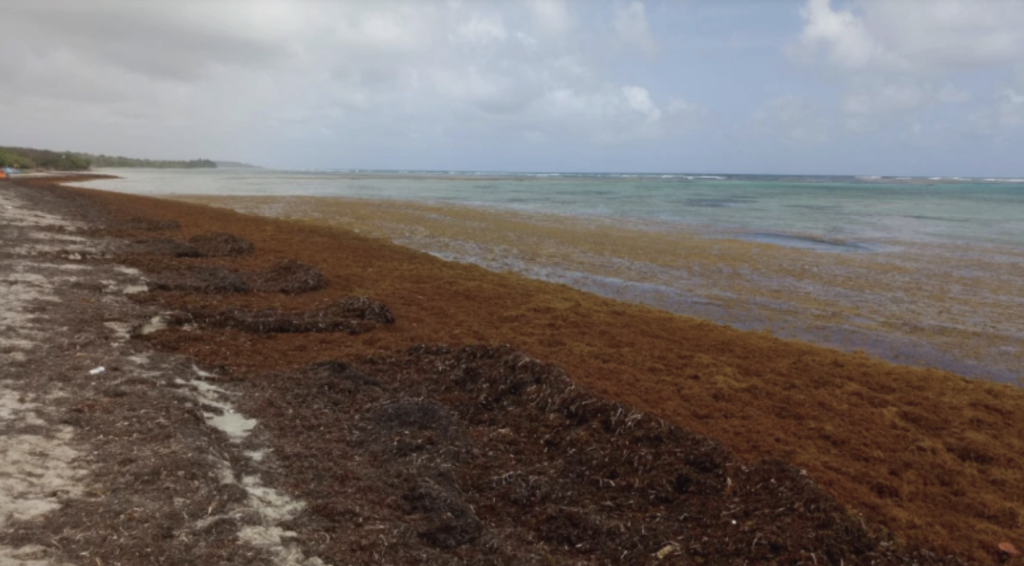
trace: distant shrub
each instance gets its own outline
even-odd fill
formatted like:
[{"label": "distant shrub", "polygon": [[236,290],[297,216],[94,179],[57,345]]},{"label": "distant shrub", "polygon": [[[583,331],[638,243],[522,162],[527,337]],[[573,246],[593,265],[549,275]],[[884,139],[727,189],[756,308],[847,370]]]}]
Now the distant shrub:
[{"label": "distant shrub", "polygon": [[34,168],[34,164],[31,159],[0,148],[0,168],[10,167],[20,169],[29,169]]},{"label": "distant shrub", "polygon": [[59,152],[48,150],[14,147],[0,147],[0,167],[14,167],[20,169],[45,169],[59,171],[79,171],[88,170],[92,167],[161,168],[217,168],[216,163],[207,159],[183,160],[151,160],[71,152]]}]

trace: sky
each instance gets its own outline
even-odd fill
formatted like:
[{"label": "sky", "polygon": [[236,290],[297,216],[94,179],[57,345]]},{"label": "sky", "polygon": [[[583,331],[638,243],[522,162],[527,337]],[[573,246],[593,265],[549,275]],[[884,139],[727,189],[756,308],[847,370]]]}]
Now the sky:
[{"label": "sky", "polygon": [[0,144],[162,159],[206,158],[243,161],[270,167],[518,171],[584,171],[1024,177],[1024,0],[540,0],[208,1],[0,0]]}]

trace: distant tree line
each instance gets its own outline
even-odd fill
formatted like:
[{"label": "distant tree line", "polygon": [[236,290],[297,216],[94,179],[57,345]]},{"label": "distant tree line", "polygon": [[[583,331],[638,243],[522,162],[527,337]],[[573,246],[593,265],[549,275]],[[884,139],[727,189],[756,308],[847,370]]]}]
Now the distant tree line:
[{"label": "distant tree line", "polygon": [[89,160],[93,167],[157,168],[216,168],[217,164],[214,161],[206,159],[184,160],[154,160],[138,159],[116,156],[76,154]]},{"label": "distant tree line", "polygon": [[125,168],[217,168],[216,163],[209,159],[184,160],[156,160],[136,159],[116,156],[96,155],[74,152],[60,152],[27,148],[7,147],[0,147],[0,167],[11,167],[19,169],[39,169],[59,171],[81,171],[88,170],[92,167]]}]

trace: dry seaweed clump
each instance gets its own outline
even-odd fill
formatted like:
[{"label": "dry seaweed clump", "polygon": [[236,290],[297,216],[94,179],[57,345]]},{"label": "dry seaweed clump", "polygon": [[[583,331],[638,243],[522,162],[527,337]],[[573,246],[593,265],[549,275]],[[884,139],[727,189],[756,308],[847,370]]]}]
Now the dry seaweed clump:
[{"label": "dry seaweed clump", "polygon": [[168,231],[175,231],[180,229],[180,224],[177,220],[169,219],[159,219],[136,215],[129,218],[123,222],[123,228],[129,230],[145,231],[149,232]]},{"label": "dry seaweed clump", "polygon": [[275,264],[266,272],[252,276],[252,286],[256,291],[289,294],[295,295],[322,289],[328,287],[328,280],[321,271],[317,268],[292,259],[286,259]]},{"label": "dry seaweed clump", "polygon": [[730,564],[752,563],[819,564],[957,564],[957,560],[903,547],[848,512],[800,470],[775,459],[748,466],[720,444],[579,388],[558,368],[529,358],[507,347],[474,346],[457,349],[416,346],[406,354],[374,358],[357,367],[338,361],[315,364],[300,371],[249,377],[258,390],[249,407],[273,433],[282,474],[310,505],[292,525],[305,545],[323,559],[340,563],[593,564]]},{"label": "dry seaweed clump", "polygon": [[368,332],[380,326],[394,324],[394,318],[388,306],[364,297],[351,297],[337,301],[333,301],[313,310],[296,312],[290,312],[273,309],[248,310],[242,309],[230,309],[214,312],[198,311],[172,317],[171,325],[197,324],[205,327],[228,328],[254,333],[314,333],[341,332],[355,335]]},{"label": "dry seaweed clump", "polygon": [[160,238],[137,241],[135,245],[136,253],[174,257],[200,258],[207,257],[235,257],[254,253],[255,246],[246,239],[228,233],[218,232],[197,235],[191,238],[186,242],[165,238]]},{"label": "dry seaweed clump", "polygon": [[254,254],[255,246],[248,240],[236,235],[224,232],[212,232],[197,235],[189,238],[188,243],[194,247],[205,257],[234,257]]},{"label": "dry seaweed clump", "polygon": [[202,257],[200,251],[191,245],[177,240],[166,238],[155,238],[155,239],[135,241],[130,251],[135,254],[176,258],[197,258]]},{"label": "dry seaweed clump", "polygon": [[251,291],[244,275],[237,271],[217,266],[195,266],[189,268],[161,273],[152,279],[149,284],[152,289],[164,291],[179,291],[209,294],[244,293]]}]

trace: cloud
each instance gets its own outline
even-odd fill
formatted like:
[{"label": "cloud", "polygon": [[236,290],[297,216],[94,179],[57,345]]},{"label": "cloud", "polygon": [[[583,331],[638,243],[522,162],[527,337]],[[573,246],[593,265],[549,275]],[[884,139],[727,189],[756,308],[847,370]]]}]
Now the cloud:
[{"label": "cloud", "polygon": [[833,8],[831,0],[808,0],[800,12],[804,25],[797,44],[790,49],[798,58],[813,59],[822,51],[828,64],[840,69],[881,73],[938,74],[1000,65],[1019,61],[1024,52],[1024,3],[1012,0],[861,0],[842,8]]},{"label": "cloud", "polygon": [[[41,131],[87,151],[134,153],[156,157],[194,156],[195,152],[224,156],[217,148],[262,144],[271,149],[288,140],[295,149],[276,150],[299,155],[301,145],[333,140],[333,147],[401,147],[435,150],[441,144],[481,138],[511,139],[525,135],[577,144],[608,143],[657,134],[666,118],[656,86],[616,75],[601,55],[625,38],[644,50],[654,49],[642,3],[605,6],[619,21],[619,33],[613,37],[584,28],[565,1],[553,0],[501,3],[382,0],[378,2],[293,2],[280,0],[161,3],[97,0],[87,3],[24,2],[5,7],[0,63],[0,117],[6,142],[47,145]],[[104,125],[88,134],[89,125]]]},{"label": "cloud", "polygon": [[862,69],[879,62],[886,62],[890,58],[865,25],[862,19],[849,10],[833,11],[830,0],[809,0],[800,13],[804,21],[804,25],[800,38],[801,55],[812,58],[816,50],[820,48],[826,51],[830,63],[846,69]]},{"label": "cloud", "polygon": [[644,3],[637,1],[633,1],[626,5],[617,6],[614,22],[614,27],[618,37],[624,44],[635,46],[650,54],[654,54],[657,50],[655,41],[651,34],[648,23]]},{"label": "cloud", "polygon": [[565,0],[528,0],[528,5],[535,19],[542,31],[558,35],[564,34],[570,31],[573,25],[573,20]]},{"label": "cloud", "polygon": [[1019,91],[1012,88],[1005,88],[998,92],[992,101],[986,106],[980,109],[971,116],[971,123],[974,131],[983,134],[997,134],[1004,131],[1024,128],[1024,90]]},{"label": "cloud", "polygon": [[503,41],[508,37],[501,15],[486,15],[474,11],[470,19],[459,25],[455,33],[455,37],[473,44],[484,44]]},{"label": "cloud", "polygon": [[1024,4],[1016,0],[932,0],[925,2],[910,0],[867,0],[863,2],[866,24],[880,43],[886,46],[886,50],[905,62],[910,71],[937,73],[996,66],[1017,61],[1024,52]]},{"label": "cloud", "polygon": [[281,60],[287,53],[287,46],[279,43],[269,26],[260,28],[258,18],[246,17],[246,25],[215,26],[217,10],[200,5],[173,6],[161,3],[135,3],[129,4],[64,2],[57,4],[46,2],[19,2],[4,6],[4,34],[14,40],[27,42],[36,58],[44,61],[70,53],[98,64],[110,65],[132,73],[166,80],[195,81],[207,76],[221,66],[261,66]]},{"label": "cloud", "polygon": [[628,85],[616,88],[610,86],[595,92],[580,92],[569,89],[559,89],[546,93],[539,102],[538,107],[544,117],[550,119],[570,120],[573,124],[584,129],[593,130],[601,124],[614,124],[614,128],[600,128],[600,134],[605,141],[623,137],[629,137],[650,131],[646,127],[656,123],[662,118],[662,112],[652,100],[648,91],[643,87]]},{"label": "cloud", "polygon": [[[800,12],[803,24],[800,36],[787,48],[790,55],[841,88],[841,102],[837,106],[843,114],[842,122],[850,129],[863,132],[886,126],[894,119],[921,124],[923,130],[945,126],[934,120],[970,120],[975,131],[991,131],[1015,122],[1016,108],[1003,97],[990,100],[986,109],[973,93],[979,89],[977,77],[986,72],[996,83],[995,92],[1002,92],[1015,85],[1017,76],[1024,76],[1024,2],[1013,0],[859,0],[843,3],[826,0],[808,0]],[[940,107],[955,107],[957,111],[941,112]]]},{"label": "cloud", "polygon": [[662,114],[661,110],[653,103],[646,88],[635,86],[623,86],[622,91],[627,107],[645,116],[648,122],[654,122],[660,119]]}]

